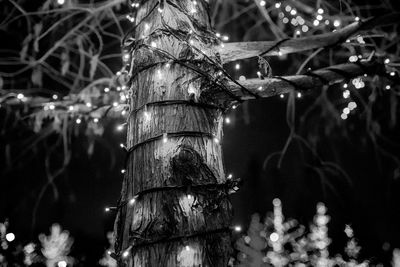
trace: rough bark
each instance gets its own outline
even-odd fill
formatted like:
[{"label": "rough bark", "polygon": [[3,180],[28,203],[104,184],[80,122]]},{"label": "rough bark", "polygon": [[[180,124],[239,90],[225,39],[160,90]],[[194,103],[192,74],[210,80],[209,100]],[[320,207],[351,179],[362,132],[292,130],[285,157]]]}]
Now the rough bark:
[{"label": "rough bark", "polygon": [[[248,79],[244,81],[237,81],[249,91],[245,91],[236,83],[230,81],[227,86],[234,94],[244,100],[255,99],[255,95],[264,98],[287,93],[294,90],[305,92],[319,89],[324,85],[330,85],[368,74],[376,75],[384,75],[384,66],[373,61],[371,62],[364,62],[335,65],[327,68],[316,70],[308,74],[300,75],[285,76],[273,78],[261,79],[257,78],[253,79]],[[222,93],[220,98],[227,98]]]},{"label": "rough bark", "polygon": [[[158,0],[142,1],[134,21],[140,22],[134,34],[135,42],[132,54],[131,80],[129,85],[132,93],[130,100],[131,113],[128,120],[127,148],[133,150],[128,154],[126,170],[115,227],[117,236],[116,251],[122,266],[227,266],[231,251],[231,245],[229,228],[231,220],[231,206],[226,191],[220,186],[226,182],[222,160],[221,145],[217,140],[222,140],[222,111],[214,107],[200,104],[218,104],[211,96],[214,89],[206,76],[198,74],[200,70],[214,77],[218,71],[195,49],[190,48],[189,42],[216,62],[220,61],[214,48],[215,42],[209,20],[206,1],[199,1],[195,4],[189,0],[167,0],[162,13],[153,8],[158,4]],[[133,206],[128,203],[134,196],[138,196]],[[194,7],[197,12],[190,12]],[[201,185],[216,185],[210,187]],[[139,193],[148,190],[143,194]]]}]

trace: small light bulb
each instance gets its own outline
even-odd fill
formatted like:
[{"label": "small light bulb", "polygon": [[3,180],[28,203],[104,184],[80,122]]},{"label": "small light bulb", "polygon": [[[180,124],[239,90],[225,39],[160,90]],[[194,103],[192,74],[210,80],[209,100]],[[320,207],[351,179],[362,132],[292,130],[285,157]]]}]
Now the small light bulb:
[{"label": "small light bulb", "polygon": [[188,245],[186,246],[185,247],[186,251],[190,251],[190,247]]},{"label": "small light bulb", "polygon": [[81,119],[79,118],[77,118],[76,121],[77,124],[80,124],[81,123]]},{"label": "small light bulb", "polygon": [[297,95],[298,98],[301,98],[302,96],[301,92],[298,92]]},{"label": "small light bulb", "polygon": [[190,194],[187,195],[188,200],[191,200],[192,199],[192,195]]},{"label": "small light bulb", "polygon": [[241,226],[237,225],[239,226],[235,226],[234,229],[236,232],[241,232],[242,230]]},{"label": "small light bulb", "polygon": [[274,242],[278,241],[279,237],[279,235],[278,234],[274,232],[274,234],[273,232],[270,236],[270,240],[273,242]]},{"label": "small light bulb", "polygon": [[214,139],[214,142],[218,144],[220,141],[218,138],[214,137],[213,141]]},{"label": "small light bulb", "polygon": [[98,118],[94,118],[93,120],[96,124],[97,122],[98,124],[99,120]]},{"label": "small light bulb", "polygon": [[65,261],[59,261],[57,264],[58,267],[67,267],[67,262]]},{"label": "small light bulb", "polygon": [[236,64],[235,67],[236,70],[239,70],[240,68],[240,64]]},{"label": "small light bulb", "polygon": [[14,241],[15,239],[15,235],[12,233],[7,233],[6,236],[5,235],[7,241],[10,242]]},{"label": "small light bulb", "polygon": [[21,100],[22,99],[24,98],[24,94],[20,93],[18,95],[17,93],[17,98]]},{"label": "small light bulb", "polygon": [[65,2],[65,0],[57,0],[57,2],[59,5],[63,5]]},{"label": "small light bulb", "polygon": [[105,209],[105,212],[109,212],[110,210],[109,206],[108,208],[107,206]]},{"label": "small light bulb", "polygon": [[129,255],[129,251],[127,250],[123,252],[122,256],[123,258],[127,258]]},{"label": "small light bulb", "polygon": [[105,89],[104,87],[104,92],[106,92],[106,93],[110,91],[110,88],[106,87]]},{"label": "small light bulb", "polygon": [[284,98],[284,94],[280,94],[280,98]]},{"label": "small light bulb", "polygon": [[167,133],[165,133],[164,132],[163,137],[162,141],[163,139],[163,143],[167,143],[168,141]]},{"label": "small light bulb", "polygon": [[225,119],[225,123],[228,124],[230,124],[231,121],[229,117],[226,117]]},{"label": "small light bulb", "polygon": [[124,169],[122,169],[121,172],[123,174],[127,171]]},{"label": "small light bulb", "polygon": [[129,201],[129,205],[133,205],[136,201],[136,198],[131,198]]}]

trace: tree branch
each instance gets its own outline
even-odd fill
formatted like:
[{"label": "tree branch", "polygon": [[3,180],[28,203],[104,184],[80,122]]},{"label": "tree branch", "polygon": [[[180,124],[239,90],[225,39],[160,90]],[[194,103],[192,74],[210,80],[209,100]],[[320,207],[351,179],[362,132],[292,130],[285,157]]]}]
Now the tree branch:
[{"label": "tree branch", "polygon": [[[263,98],[273,96],[290,92],[292,90],[297,90],[304,91],[317,89],[328,83],[329,85],[337,83],[366,74],[376,74],[381,72],[382,65],[372,61],[344,64],[337,65],[315,71],[302,75],[285,76],[265,79],[248,79],[244,81],[240,81],[240,84],[252,92]],[[232,92],[243,100],[255,99],[254,96],[242,90],[240,86],[233,82],[229,82],[228,87]]]},{"label": "tree branch", "polygon": [[355,22],[337,31],[308,37],[292,39],[288,39],[285,41],[267,41],[245,42],[239,42],[225,43],[224,47],[219,47],[219,51],[222,61],[224,64],[232,61],[255,57],[267,51],[269,51],[263,55],[268,56],[277,56],[279,52],[283,54],[295,53],[324,47],[333,46],[346,41],[350,37],[359,32],[364,30],[368,30],[378,26],[381,26],[400,22],[400,13],[391,13],[393,14],[370,18],[362,22]]}]

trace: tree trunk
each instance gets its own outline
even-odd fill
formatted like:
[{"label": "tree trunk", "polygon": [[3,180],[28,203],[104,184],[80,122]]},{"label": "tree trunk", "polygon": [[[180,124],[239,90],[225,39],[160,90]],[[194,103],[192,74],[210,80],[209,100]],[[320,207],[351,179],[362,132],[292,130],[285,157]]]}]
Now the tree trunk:
[{"label": "tree trunk", "polygon": [[213,87],[218,76],[218,67],[210,62],[220,62],[215,46],[217,40],[211,28],[208,11],[208,3],[204,0],[169,0],[165,1],[150,0],[142,1],[137,10],[135,20],[137,27],[132,35],[135,39],[130,50],[131,60],[129,88],[131,95],[129,99],[131,112],[128,121],[127,147],[128,151],[125,174],[115,227],[117,236],[116,253],[119,257],[120,266],[186,266],[227,266],[231,252],[231,237],[230,226],[232,214],[230,202],[228,198],[227,181],[223,167],[220,141],[222,136],[223,104],[213,98],[214,92],[220,90]]}]

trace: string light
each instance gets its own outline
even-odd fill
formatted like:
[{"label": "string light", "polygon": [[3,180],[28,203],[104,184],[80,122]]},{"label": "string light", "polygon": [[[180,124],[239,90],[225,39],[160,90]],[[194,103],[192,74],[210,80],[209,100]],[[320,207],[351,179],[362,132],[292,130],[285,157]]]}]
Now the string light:
[{"label": "string light", "polygon": [[134,197],[135,198],[131,198],[129,201],[129,205],[131,205],[131,206],[136,202],[136,198]]},{"label": "string light", "polygon": [[261,7],[264,7],[266,5],[266,1],[262,0],[263,1],[259,1],[261,2],[259,3]]},{"label": "string light", "polygon": [[390,63],[390,59],[388,58],[387,57],[384,61],[385,64],[389,64]]},{"label": "string light", "polygon": [[298,98],[301,98],[302,96],[301,92],[298,92],[297,95]]},{"label": "string light", "polygon": [[235,67],[236,70],[239,70],[240,68],[240,64],[236,64]]},{"label": "string light", "polygon": [[110,88],[106,87],[104,89],[105,94],[106,92],[107,94],[110,90]]},{"label": "string light", "polygon": [[190,251],[190,247],[187,245],[186,244],[185,249],[186,251]]},{"label": "string light", "polygon": [[274,242],[278,241],[279,237],[279,236],[276,232],[272,232],[274,233],[271,233],[270,237],[269,237],[272,242]]},{"label": "string light", "polygon": [[242,227],[238,225],[234,227],[234,230],[237,232],[241,232],[242,231]]},{"label": "string light", "polygon": [[15,234],[11,233],[7,233],[5,237],[8,242],[11,242],[15,240]]},{"label": "string light", "polygon": [[65,3],[65,0],[57,0],[57,4],[62,5]]},{"label": "string light", "polygon": [[53,94],[52,98],[55,100],[59,99],[58,98],[58,95],[54,94]]},{"label": "string light", "polygon": [[99,122],[99,118],[94,118],[93,121],[94,123],[98,123]]},{"label": "string light", "polygon": [[77,124],[79,124],[83,121],[79,118],[77,118],[76,121]]},{"label": "string light", "polygon": [[277,9],[281,7],[281,2],[277,2],[276,4],[275,2],[275,8],[277,8]]},{"label": "string light", "polygon": [[340,20],[334,20],[333,24],[334,26],[335,27],[339,27],[341,24]]},{"label": "string light", "polygon": [[391,88],[391,86],[390,85],[386,85],[385,89],[388,90],[392,89]]},{"label": "string light", "polygon": [[18,94],[17,95],[17,99],[22,100],[24,98],[24,94],[20,93]]},{"label": "string light", "polygon": [[229,117],[226,117],[225,119],[225,123],[228,124],[230,124],[231,121]]},{"label": "string light", "polygon": [[59,261],[57,264],[58,267],[67,267],[67,262],[65,261]]},{"label": "string light", "polygon": [[280,94],[280,98],[284,98],[284,94]]},{"label": "string light", "polygon": [[124,169],[122,169],[121,172],[123,174],[127,171]]},{"label": "string light", "polygon": [[165,134],[164,132],[163,137],[162,139],[164,144],[168,142],[168,137],[166,132]]}]

